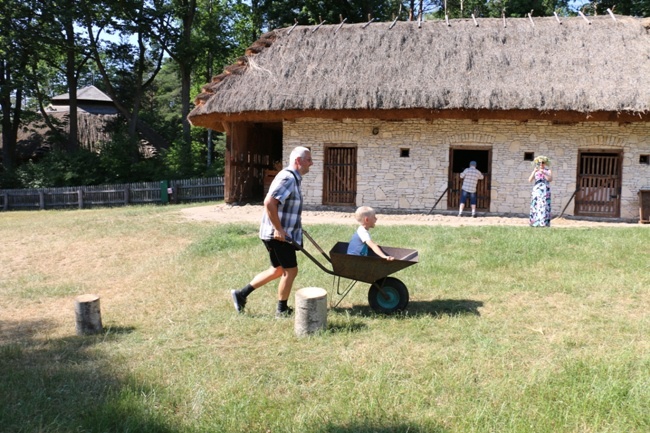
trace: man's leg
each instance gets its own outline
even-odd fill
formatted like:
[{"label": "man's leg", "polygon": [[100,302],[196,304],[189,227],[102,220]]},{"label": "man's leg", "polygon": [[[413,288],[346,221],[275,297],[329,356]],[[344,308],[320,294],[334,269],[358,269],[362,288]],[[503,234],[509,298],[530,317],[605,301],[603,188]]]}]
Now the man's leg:
[{"label": "man's leg", "polygon": [[271,266],[266,270],[261,272],[254,277],[248,285],[239,290],[231,290],[231,294],[233,299],[233,303],[236,310],[240,313],[242,313],[244,309],[248,295],[258,288],[278,278],[282,277],[284,271],[282,267],[275,267]]},{"label": "man's leg", "polygon": [[284,268],[284,272],[280,279],[278,290],[278,300],[282,300],[286,301],[289,298],[293,283],[298,273],[298,267],[291,268],[285,269]]},{"label": "man's leg", "polygon": [[284,270],[281,266],[277,267],[270,266],[267,270],[261,272],[254,277],[250,284],[252,286],[256,289],[278,278],[282,277],[284,273]]},{"label": "man's leg", "polygon": [[293,283],[297,275],[298,271],[297,266],[292,268],[285,268],[284,273],[280,279],[278,287],[278,303],[276,311],[276,317],[285,317],[291,314],[292,310],[286,305],[291,292]]},{"label": "man's leg", "polygon": [[474,217],[476,216],[475,211],[476,213],[477,197],[477,193],[475,192],[476,193],[471,193],[470,197],[470,201],[471,207],[472,217]]},{"label": "man's leg", "polygon": [[465,204],[465,202],[467,198],[467,193],[466,191],[461,189],[461,194],[459,210],[458,217],[462,216],[462,214]]}]

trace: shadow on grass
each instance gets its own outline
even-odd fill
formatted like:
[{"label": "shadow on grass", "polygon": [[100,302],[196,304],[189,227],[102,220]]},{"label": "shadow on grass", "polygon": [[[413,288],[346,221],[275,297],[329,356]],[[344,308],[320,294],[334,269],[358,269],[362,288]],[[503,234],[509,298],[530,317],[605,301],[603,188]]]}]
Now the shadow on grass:
[{"label": "shadow on grass", "polygon": [[466,299],[437,299],[439,300],[427,301],[414,301],[410,302],[407,308],[409,314],[430,314],[435,316],[439,316],[443,315],[452,316],[471,315],[480,316],[479,308],[485,304],[481,301],[477,301]]},{"label": "shadow on grass", "polygon": [[[405,311],[395,313],[389,317],[398,317],[406,319],[410,316],[414,316],[427,314],[435,316],[452,316],[471,315],[480,316],[479,308],[485,304],[481,301],[477,301],[466,299],[441,299],[430,301],[410,301]],[[375,316],[379,315],[369,305],[355,305],[351,308],[334,308],[333,311],[341,312],[350,311],[356,316],[364,317]]]},{"label": "shadow on grass", "polygon": [[329,319],[327,325],[327,332],[332,333],[346,333],[357,332],[363,330],[367,328],[367,324],[361,321],[350,318],[344,319],[346,320]]},{"label": "shadow on grass", "polygon": [[358,423],[344,426],[328,425],[317,431],[321,433],[444,433],[449,431],[449,430],[439,425],[428,426],[424,427],[417,425],[402,423],[382,425],[380,426]]},{"label": "shadow on grass", "polygon": [[119,377],[109,358],[105,359],[103,355],[110,347],[111,342],[121,338],[133,331],[133,327],[109,327],[102,334],[84,337],[70,336],[56,339],[35,337],[39,335],[47,335],[47,329],[55,326],[45,320],[28,321],[0,321],[0,421],[2,433],[43,432],[107,432],[128,431],[174,433],[178,430],[169,425],[169,421],[151,412],[143,402],[143,395],[162,391],[140,384],[128,377]]}]

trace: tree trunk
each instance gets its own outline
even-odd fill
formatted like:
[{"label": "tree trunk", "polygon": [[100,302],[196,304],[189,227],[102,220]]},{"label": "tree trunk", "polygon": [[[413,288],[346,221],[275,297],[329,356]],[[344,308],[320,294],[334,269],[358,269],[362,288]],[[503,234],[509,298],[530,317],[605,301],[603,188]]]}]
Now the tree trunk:
[{"label": "tree trunk", "polygon": [[67,57],[66,64],[66,76],[68,87],[70,105],[70,109],[68,122],[69,126],[69,132],[66,149],[69,153],[78,149],[78,134],[77,89],[78,83],[76,67],[75,35],[73,23],[70,19],[66,24],[66,53]]},{"label": "tree trunk", "polygon": [[22,89],[15,90],[16,104],[13,108],[13,117],[12,114],[12,101],[10,87],[7,83],[11,83],[11,73],[4,60],[0,61],[0,81],[2,92],[0,99],[0,103],[2,107],[2,159],[4,170],[12,170],[16,165],[16,160],[17,132],[21,117]]}]

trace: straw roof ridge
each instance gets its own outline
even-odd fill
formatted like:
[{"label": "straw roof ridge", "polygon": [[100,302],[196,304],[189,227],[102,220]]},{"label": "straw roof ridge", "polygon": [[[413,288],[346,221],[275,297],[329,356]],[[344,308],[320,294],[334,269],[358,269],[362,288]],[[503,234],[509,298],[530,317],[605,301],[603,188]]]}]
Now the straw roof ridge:
[{"label": "straw roof ridge", "polygon": [[211,118],[210,125],[233,114],[266,112],[280,117],[282,111],[375,110],[519,110],[633,113],[650,113],[650,37],[648,33],[650,21],[630,17],[605,15],[592,17],[566,17],[460,19],[417,22],[381,22],[339,25],[297,26],[269,31],[247,49],[246,53],[203,88],[189,117],[194,125],[207,126],[206,116]]},{"label": "straw roof ridge", "polygon": [[229,65],[224,68],[224,72],[212,78],[211,82],[201,88],[202,92],[194,100],[195,105],[202,105],[211,95],[215,93],[220,83],[229,77],[243,74],[248,69],[257,70],[264,69],[258,67],[255,63],[254,56],[272,45],[276,38],[276,32],[268,32],[263,35],[249,47],[245,51],[245,55],[238,58],[235,63]]}]

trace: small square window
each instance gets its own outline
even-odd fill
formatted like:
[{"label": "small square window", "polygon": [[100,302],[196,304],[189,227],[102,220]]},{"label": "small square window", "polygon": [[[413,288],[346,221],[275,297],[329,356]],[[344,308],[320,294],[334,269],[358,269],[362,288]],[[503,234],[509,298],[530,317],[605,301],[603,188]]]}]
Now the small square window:
[{"label": "small square window", "polygon": [[401,150],[400,148],[400,157],[407,158],[410,156],[410,149],[406,148],[402,148]]},{"label": "small square window", "polygon": [[650,165],[650,155],[640,155],[639,159],[639,163],[642,164]]},{"label": "small square window", "polygon": [[533,161],[534,159],[534,152],[525,152],[524,155],[524,161]]}]

